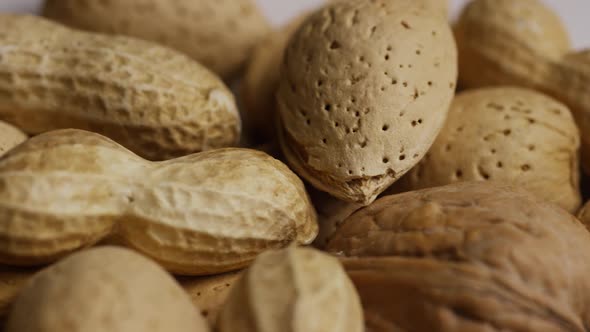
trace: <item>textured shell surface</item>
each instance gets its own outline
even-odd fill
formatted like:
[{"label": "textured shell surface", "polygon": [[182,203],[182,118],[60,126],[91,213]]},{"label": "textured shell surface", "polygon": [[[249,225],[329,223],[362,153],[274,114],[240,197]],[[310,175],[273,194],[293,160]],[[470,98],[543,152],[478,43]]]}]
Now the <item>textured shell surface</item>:
[{"label": "textured shell surface", "polygon": [[578,220],[556,205],[543,201],[523,190],[506,185],[483,182],[464,182],[455,184],[380,198],[373,204],[358,211],[346,220],[328,244],[328,250],[345,255],[344,264],[362,299],[369,331],[391,331],[396,329],[410,331],[584,331],[589,324],[590,288],[587,273],[590,263],[590,234]]},{"label": "textured shell surface", "polygon": [[579,132],[569,109],[561,103],[533,90],[510,87],[500,87],[465,91],[456,97],[451,107],[445,126],[424,159],[398,183],[404,190],[413,190],[444,185],[460,181],[502,181],[521,186],[541,198],[555,203],[573,213],[579,208],[581,201],[579,182],[579,165],[578,156],[580,144]]},{"label": "textured shell surface", "polygon": [[344,200],[368,204],[419,161],[431,145],[443,124],[455,89],[457,73],[457,55],[452,33],[445,19],[420,3],[408,0],[389,1],[348,1],[331,4],[310,17],[292,38],[286,51],[282,68],[282,77],[277,97],[282,125],[281,142],[283,150],[290,164],[299,174],[318,188]]},{"label": "textured shell surface", "polygon": [[28,136],[22,131],[20,129],[2,121],[0,121],[0,156],[19,144],[27,140]]},{"label": "textured shell surface", "polygon": [[200,310],[202,315],[207,319],[210,327],[215,328],[219,314],[234,284],[238,281],[241,276],[241,271],[237,271],[214,276],[202,277],[185,277],[178,279],[183,288],[189,295],[196,306]]},{"label": "textured shell surface", "polygon": [[270,25],[254,0],[177,0],[173,1],[145,0],[122,1],[118,0],[97,1],[93,0],[46,0],[42,15],[75,28],[109,34],[127,35],[159,43],[183,52],[225,78],[233,76],[246,61],[252,49],[270,30]]},{"label": "textured shell surface", "polygon": [[98,132],[113,139],[147,159],[162,160],[210,149],[235,145],[239,138],[241,123],[233,95],[220,79],[200,64],[177,52],[155,44],[126,37],[110,36],[77,31],[38,17],[3,14],[0,18],[0,119],[13,124],[30,134],[37,134],[55,129],[76,128]]},{"label": "textured shell surface", "polygon": [[110,234],[118,235],[130,246],[155,259],[175,273],[197,275],[219,273],[238,269],[248,264],[259,253],[267,249],[284,247],[292,243],[311,243],[317,234],[316,216],[301,180],[283,164],[262,152],[245,149],[220,149],[162,162],[149,162],[135,155],[109,139],[98,134],[77,130],[60,130],[35,137],[5,155],[0,161],[0,228],[0,260],[5,263],[24,265],[51,262],[69,252],[94,243]]},{"label": "textured shell surface", "polygon": [[220,332],[240,331],[245,332],[272,332],[276,331],[293,332],[299,331],[304,332],[360,332],[364,330],[361,304],[355,289],[337,258],[313,249],[290,247],[284,250],[268,251],[260,255],[233,288],[222,311],[219,323]]},{"label": "textured shell surface", "polygon": [[6,328],[6,332],[89,332],[110,331],[114,332],[145,331],[162,332],[167,331],[190,332],[205,332],[209,331],[205,321],[191,302],[188,296],[171,276],[159,266],[141,255],[125,249],[116,247],[102,247],[77,253],[35,275],[26,285],[19,295],[11,311]]}]

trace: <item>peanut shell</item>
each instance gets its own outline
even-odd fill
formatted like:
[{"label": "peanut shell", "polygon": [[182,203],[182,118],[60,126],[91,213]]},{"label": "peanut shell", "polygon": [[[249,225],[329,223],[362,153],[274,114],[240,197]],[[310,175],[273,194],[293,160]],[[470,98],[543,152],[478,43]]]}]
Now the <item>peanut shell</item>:
[{"label": "peanut shell", "polygon": [[23,132],[19,129],[7,123],[0,121],[0,156],[7,152],[9,150],[23,142],[29,137]]},{"label": "peanut shell", "polygon": [[270,25],[254,0],[185,0],[163,1],[154,0],[112,1],[80,0],[46,0],[43,10],[44,16],[75,28],[102,33],[131,36],[159,43],[183,52],[225,78],[229,78],[237,72],[246,61],[253,47],[270,32]]},{"label": "peanut shell", "polygon": [[569,109],[558,101],[529,89],[506,87],[498,87],[466,91],[456,97],[451,107],[445,126],[424,159],[400,181],[400,186],[407,190],[414,190],[445,185],[460,181],[502,181],[523,187],[540,198],[557,204],[571,212],[577,211],[581,202],[579,183],[579,166],[578,155],[580,143],[579,132]]},{"label": "peanut shell", "polygon": [[328,245],[329,250],[351,258],[343,258],[345,268],[358,289],[364,307],[368,331],[470,331],[474,332],[509,331],[533,332],[540,331],[585,331],[590,322],[590,282],[586,276],[590,265],[590,234],[578,220],[559,207],[542,201],[525,191],[508,186],[482,182],[464,182],[446,186],[384,197],[349,217],[339,229]]},{"label": "peanut shell", "polygon": [[6,332],[92,332],[107,331],[114,332],[147,331],[205,332],[209,330],[204,320],[190,301],[188,296],[169,274],[156,264],[142,256],[129,250],[115,247],[100,247],[75,254],[35,275],[27,284],[18,297],[8,319]]},{"label": "peanut shell", "polygon": [[455,89],[457,70],[457,56],[452,34],[446,20],[421,4],[410,0],[368,1],[335,2],[311,16],[291,39],[284,58],[281,82],[277,97],[282,128],[280,136],[283,151],[293,169],[317,188],[343,200],[367,205],[417,163],[430,147],[443,124]]},{"label": "peanut shell", "polygon": [[0,58],[0,119],[13,124],[30,134],[37,134],[55,129],[74,128],[95,131],[111,138],[142,156],[152,160],[167,159],[205,150],[235,145],[238,141],[241,123],[233,95],[220,79],[203,67],[182,54],[154,44],[125,37],[107,36],[77,31],[38,17],[5,14],[0,16],[0,46],[4,49]]},{"label": "peanut shell", "polygon": [[116,235],[129,246],[151,257],[171,271],[181,274],[198,275],[215,274],[239,269],[246,266],[261,252],[268,249],[285,247],[292,243],[311,244],[317,233],[316,216],[302,182],[285,165],[264,153],[246,149],[222,149],[201,153],[163,162],[150,162],[140,158],[109,139],[98,134],[77,130],[60,130],[34,137],[5,155],[0,161],[0,231],[0,263],[27,265],[52,262],[71,252],[93,244],[110,235]]},{"label": "peanut shell", "polygon": [[279,251],[268,251],[259,256],[233,288],[222,310],[219,323],[219,332],[274,332],[278,331],[287,332],[359,332],[364,331],[362,311],[358,296],[351,282],[337,259],[313,249],[290,247]]}]

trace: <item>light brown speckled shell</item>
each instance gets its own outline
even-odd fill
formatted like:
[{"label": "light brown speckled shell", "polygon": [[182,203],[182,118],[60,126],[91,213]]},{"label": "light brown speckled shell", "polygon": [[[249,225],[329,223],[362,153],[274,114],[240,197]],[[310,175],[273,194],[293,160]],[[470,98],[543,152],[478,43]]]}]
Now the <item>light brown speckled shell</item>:
[{"label": "light brown speckled shell", "polygon": [[110,234],[117,234],[130,246],[153,258],[175,273],[197,275],[219,273],[238,269],[245,266],[264,250],[284,247],[292,243],[311,243],[317,234],[316,216],[302,182],[285,165],[264,153],[246,149],[220,149],[159,163],[149,162],[138,157],[114,142],[98,134],[77,130],[60,130],[40,135],[12,150],[0,160],[0,231],[0,262],[23,265],[51,262],[70,252],[92,244]]},{"label": "light brown speckled shell", "polygon": [[9,150],[21,143],[25,141],[29,137],[19,129],[7,123],[0,121],[0,156],[7,152]]},{"label": "light brown speckled shell", "polygon": [[587,172],[590,172],[590,90],[590,51],[572,52],[567,32],[559,17],[539,0],[474,0],[466,7],[455,28],[460,60],[460,79],[462,87],[469,88],[497,85],[518,85],[542,91],[556,98],[569,106],[575,117],[582,134],[582,164]]},{"label": "light brown speckled shell", "polygon": [[590,323],[590,280],[587,273],[590,268],[590,235],[579,221],[559,207],[539,200],[527,192],[508,187],[481,182],[466,182],[457,184],[382,198],[351,216],[339,230],[328,246],[329,250],[355,258],[344,259],[344,264],[362,299],[369,332],[409,331],[444,331],[496,332],[505,331],[536,332],[586,331]]},{"label": "light brown speckled shell", "polygon": [[156,42],[183,52],[225,78],[232,76],[246,61],[252,49],[270,30],[269,24],[254,0],[176,0],[172,1],[150,0],[113,0],[107,1],[85,0],[46,0],[42,15],[76,28],[103,33],[126,35]]},{"label": "light brown speckled shell", "polygon": [[239,279],[241,275],[241,271],[207,277],[184,277],[179,279],[180,284],[189,295],[195,306],[201,310],[201,314],[206,318],[211,328],[214,329],[217,323],[217,319],[222,308],[233,286]]},{"label": "light brown speckled shell", "polygon": [[190,301],[188,296],[169,274],[155,263],[138,254],[126,249],[114,247],[102,247],[75,254],[39,273],[30,280],[17,298],[8,320],[6,332],[122,332],[139,331],[162,332],[205,332],[209,331],[204,319]]},{"label": "light brown speckled shell", "polygon": [[281,142],[283,150],[290,164],[299,174],[318,188],[346,201],[368,204],[419,161],[429,148],[442,126],[455,89],[457,70],[457,56],[452,34],[448,25],[441,15],[435,14],[419,3],[409,0],[371,1],[358,0],[335,3],[312,15],[299,30],[291,41],[285,55],[280,86],[277,98],[282,125]]},{"label": "light brown speckled shell", "polygon": [[445,126],[424,159],[403,178],[398,184],[406,190],[413,190],[444,185],[460,181],[502,181],[521,186],[541,198],[557,204],[573,213],[579,208],[581,201],[579,185],[579,164],[578,157],[580,142],[578,129],[568,108],[555,100],[535,91],[521,88],[500,87],[467,91],[457,96],[452,104]]},{"label": "light brown speckled shell", "polygon": [[233,288],[220,315],[219,332],[360,332],[364,331],[362,310],[358,295],[340,263],[337,259],[314,249],[292,247],[279,251],[269,251],[261,254]]},{"label": "light brown speckled shell", "polygon": [[150,43],[125,37],[113,37],[76,31],[38,17],[11,15],[0,15],[0,119],[13,124],[30,134],[36,134],[55,129],[76,128],[98,132],[115,140],[143,157],[154,160],[168,159],[204,150],[235,145],[239,138],[241,124],[233,96],[223,82],[204,67],[175,51]]}]

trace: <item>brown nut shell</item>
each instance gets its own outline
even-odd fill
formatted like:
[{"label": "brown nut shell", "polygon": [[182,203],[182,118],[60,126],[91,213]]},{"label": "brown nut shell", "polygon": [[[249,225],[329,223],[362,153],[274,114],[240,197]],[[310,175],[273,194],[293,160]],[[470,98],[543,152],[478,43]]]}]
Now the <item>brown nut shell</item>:
[{"label": "brown nut shell", "polygon": [[317,234],[317,218],[302,182],[286,165],[262,152],[246,149],[220,149],[162,162],[150,162],[140,158],[104,136],[79,130],[60,130],[37,136],[9,152],[0,161],[0,233],[0,261],[4,263],[26,265],[52,262],[71,252],[93,244],[109,235],[117,235],[129,246],[151,257],[176,274],[205,275],[227,272],[245,267],[260,253],[268,249],[285,247],[292,243],[309,244]]},{"label": "brown nut shell", "polygon": [[7,152],[9,150],[23,142],[27,140],[28,136],[18,128],[11,125],[0,120],[0,156]]},{"label": "brown nut shell", "polygon": [[155,263],[138,254],[126,249],[114,247],[102,247],[77,253],[35,275],[20,293],[9,316],[5,332],[90,332],[107,331],[114,332],[149,331],[205,332],[209,330],[204,320],[187,295],[171,276]]},{"label": "brown nut shell", "polygon": [[328,246],[329,250],[354,258],[345,259],[345,266],[361,297],[370,331],[532,331],[585,331],[590,322],[590,282],[586,276],[590,265],[590,234],[578,220],[557,206],[541,201],[527,192],[504,185],[480,182],[464,182],[451,185],[385,197],[352,215],[338,231]]},{"label": "brown nut shell", "polygon": [[270,30],[270,25],[254,0],[232,0],[228,1],[208,0],[178,0],[170,1],[148,0],[118,1],[74,0],[46,0],[42,15],[75,28],[102,33],[131,36],[159,43],[183,52],[225,78],[230,77],[238,71],[247,59],[252,49]]},{"label": "brown nut shell", "polygon": [[502,181],[523,187],[540,198],[557,204],[571,212],[577,211],[581,202],[579,183],[579,165],[578,156],[580,143],[579,132],[569,109],[564,105],[549,97],[535,91],[521,88],[499,87],[467,91],[458,95],[452,104],[445,126],[424,159],[400,181],[400,186],[407,190],[413,190],[444,185],[462,181]]},{"label": "brown nut shell", "polygon": [[425,154],[443,125],[455,88],[457,72],[457,57],[453,37],[447,22],[440,15],[436,15],[419,3],[410,0],[372,1],[357,1],[335,2],[311,16],[291,39],[284,58],[281,83],[277,97],[282,125],[281,142],[283,150],[291,166],[315,187],[343,200],[367,205],[418,162]]},{"label": "brown nut shell", "polygon": [[187,277],[179,278],[180,284],[189,295],[192,301],[206,319],[212,329],[216,326],[217,320],[220,312],[233,286],[239,279],[241,275],[241,271],[214,276],[194,278],[195,277]]},{"label": "brown nut shell", "polygon": [[240,135],[241,123],[233,95],[220,79],[200,64],[177,52],[155,44],[125,37],[102,35],[77,31],[38,17],[5,14],[0,16],[0,45],[5,49],[0,60],[0,119],[13,124],[29,134],[37,134],[56,129],[73,128],[95,131],[113,139],[141,156],[151,160],[169,159],[200,151],[236,145]]},{"label": "brown nut shell", "polygon": [[290,247],[279,251],[269,251],[260,255],[233,288],[221,313],[219,324],[219,332],[277,332],[359,332],[364,331],[361,305],[354,287],[337,259],[314,249]]}]

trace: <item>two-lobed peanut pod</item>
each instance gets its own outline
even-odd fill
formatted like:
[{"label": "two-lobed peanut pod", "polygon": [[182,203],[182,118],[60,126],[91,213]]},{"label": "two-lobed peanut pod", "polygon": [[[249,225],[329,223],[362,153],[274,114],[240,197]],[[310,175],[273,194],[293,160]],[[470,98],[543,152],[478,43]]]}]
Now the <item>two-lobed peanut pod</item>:
[{"label": "two-lobed peanut pod", "polygon": [[240,135],[241,123],[233,95],[220,79],[204,67],[178,52],[147,42],[125,37],[108,36],[77,31],[38,17],[13,15],[0,15],[0,119],[16,125],[29,134],[37,134],[55,129],[76,128],[97,132],[109,137],[143,157],[153,160],[167,159],[214,148],[231,146],[237,143]]},{"label": "two-lobed peanut pod", "polygon": [[98,134],[77,130],[60,130],[37,136],[7,153],[0,162],[0,262],[19,265],[50,263],[71,252],[93,244],[109,235],[118,237],[129,246],[151,257],[174,273],[196,275],[219,273],[244,267],[264,250],[283,247],[293,243],[309,244],[317,234],[316,216],[301,180],[283,164],[262,152],[245,149],[222,149],[201,153],[163,162],[149,162],[135,155],[109,139]]}]

